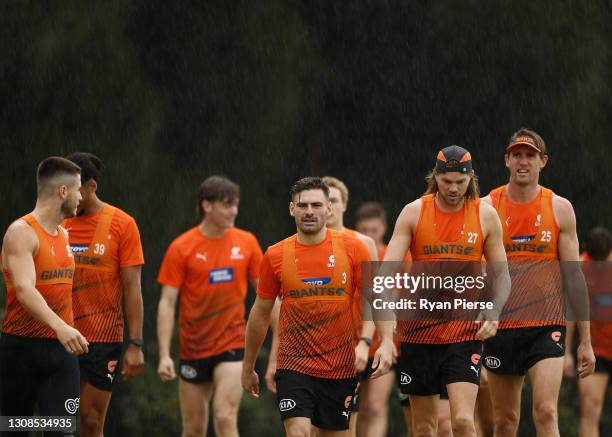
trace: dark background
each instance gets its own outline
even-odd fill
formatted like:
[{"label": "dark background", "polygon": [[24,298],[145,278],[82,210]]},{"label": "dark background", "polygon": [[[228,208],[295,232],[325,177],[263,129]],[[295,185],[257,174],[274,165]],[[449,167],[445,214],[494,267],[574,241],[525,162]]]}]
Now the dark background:
[{"label": "dark background", "polygon": [[[198,222],[195,202],[198,183],[210,174],[223,173],[241,184],[242,194],[238,225],[256,233],[263,248],[291,233],[293,226],[287,211],[289,185],[301,176],[330,174],[345,180],[351,192],[347,224],[360,201],[379,200],[387,207],[391,224],[402,206],[424,192],[424,178],[440,148],[455,143],[470,149],[484,194],[507,179],[502,156],[508,137],[521,126],[535,128],[546,140],[551,156],[541,182],[574,203],[580,240],[596,224],[610,226],[612,207],[608,199],[612,179],[610,162],[612,70],[612,1],[382,1],[337,2],[321,1],[112,1],[101,2],[29,1],[0,3],[0,131],[2,194],[1,229],[34,207],[36,164],[45,157],[89,150],[102,158],[108,166],[100,182],[100,198],[127,210],[139,222],[147,263],[143,272],[147,366],[146,374],[116,390],[105,435],[179,435],[180,425],[176,383],[162,384],[156,377],[155,317],[159,290],[155,279],[165,248],[179,233]],[[278,435],[282,429],[271,396],[259,401],[244,401],[239,421],[244,435]],[[577,401],[573,383],[565,383],[560,410],[563,435],[576,435]],[[527,390],[520,435],[532,434]],[[394,405],[391,435],[402,431],[399,413]],[[603,415],[612,416],[609,401]]]}]

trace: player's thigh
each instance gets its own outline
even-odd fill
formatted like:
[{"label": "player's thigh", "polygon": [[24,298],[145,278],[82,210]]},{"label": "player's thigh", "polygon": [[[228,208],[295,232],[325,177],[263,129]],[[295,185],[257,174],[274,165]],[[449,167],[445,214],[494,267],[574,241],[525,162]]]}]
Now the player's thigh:
[{"label": "player's thigh", "polygon": [[447,385],[450,411],[451,417],[455,417],[463,415],[468,415],[473,416],[478,392],[478,385],[467,382],[455,382]]},{"label": "player's thigh", "polygon": [[184,423],[188,423],[195,422],[200,423],[205,420],[207,416],[208,404],[210,397],[212,386],[212,382],[196,383],[187,382],[181,379],[179,382],[179,398],[182,418]]},{"label": "player's thigh", "polygon": [[391,371],[386,374],[378,378],[365,380],[361,387],[362,392],[361,399],[364,411],[373,409],[378,410],[382,407],[384,408],[387,404],[390,394],[395,382],[395,375],[393,371]]},{"label": "player's thigh", "polygon": [[412,420],[412,425],[418,429],[421,424],[427,424],[435,429],[437,427],[439,400],[439,395],[427,396],[409,395]]},{"label": "player's thigh", "polygon": [[524,375],[515,375],[499,374],[489,370],[488,375],[488,384],[494,411],[496,415],[503,411],[514,411],[518,412],[520,408],[522,387],[524,382]]},{"label": "player's thigh", "polygon": [[581,405],[584,412],[585,409],[589,410],[596,409],[600,412],[604,402],[610,377],[608,373],[597,372],[587,377],[578,379],[578,385],[581,401]]},{"label": "player's thigh", "polygon": [[81,379],[80,392],[80,414],[82,418],[86,418],[91,415],[94,415],[101,422],[103,422],[107,412],[111,397],[112,392],[107,390],[102,390],[82,380]]},{"label": "player's thigh", "polygon": [[284,420],[283,423],[287,437],[309,437],[313,429],[310,418],[306,417],[291,417]]},{"label": "player's thigh", "polygon": [[213,373],[214,394],[213,401],[213,408],[216,412],[220,409],[228,409],[233,411],[237,411],[242,395],[241,377],[242,365],[240,360],[235,362],[222,362],[215,366]]},{"label": "player's thigh", "polygon": [[528,372],[532,386],[533,396],[533,404],[536,406],[541,403],[545,403],[556,406],[558,401],[559,393],[562,380],[563,368],[563,357],[542,359],[530,368]]}]

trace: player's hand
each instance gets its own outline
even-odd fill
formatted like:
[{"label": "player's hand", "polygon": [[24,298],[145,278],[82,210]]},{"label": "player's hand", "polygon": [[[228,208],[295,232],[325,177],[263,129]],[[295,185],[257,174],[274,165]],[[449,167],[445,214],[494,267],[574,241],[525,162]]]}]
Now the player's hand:
[{"label": "player's hand", "polygon": [[88,342],[82,334],[76,329],[64,323],[55,331],[57,336],[58,341],[62,344],[68,353],[76,355],[80,355],[88,352]]},{"label": "player's hand", "polygon": [[496,335],[498,329],[499,323],[499,316],[493,313],[489,313],[483,310],[478,316],[475,321],[475,323],[480,324],[480,329],[477,331],[476,336],[479,340],[483,341]]},{"label": "player's hand", "polygon": [[265,378],[266,387],[271,393],[276,394],[276,387],[275,376],[277,363],[273,360],[270,360],[266,371]]},{"label": "player's hand", "polygon": [[127,348],[123,358],[122,373],[122,378],[125,382],[129,380],[141,373],[144,368],[144,355],[141,347],[137,346],[139,345],[130,344]]},{"label": "player's hand", "polygon": [[571,353],[566,351],[565,355],[564,356],[564,363],[563,373],[565,378],[570,379],[574,379],[576,375],[575,359]]},{"label": "player's hand", "polygon": [[158,374],[162,381],[168,381],[172,380],[176,378],[175,368],[173,359],[169,356],[165,357],[161,357],[158,368]]},{"label": "player's hand", "polygon": [[387,338],[383,338],[380,347],[376,350],[372,366],[375,370],[371,377],[373,379],[377,378],[385,374],[390,370],[393,360],[393,341]]},{"label": "player's hand", "polygon": [[580,378],[583,378],[590,375],[594,372],[595,362],[595,356],[590,341],[585,343],[580,343],[577,350],[577,366],[576,370]]},{"label": "player's hand", "polygon": [[366,342],[360,340],[355,348],[355,369],[358,374],[364,371],[367,365],[368,359],[369,347]]},{"label": "player's hand", "polygon": [[259,377],[257,373],[253,370],[249,371],[243,370],[241,380],[243,390],[251,396],[255,398],[259,398]]}]

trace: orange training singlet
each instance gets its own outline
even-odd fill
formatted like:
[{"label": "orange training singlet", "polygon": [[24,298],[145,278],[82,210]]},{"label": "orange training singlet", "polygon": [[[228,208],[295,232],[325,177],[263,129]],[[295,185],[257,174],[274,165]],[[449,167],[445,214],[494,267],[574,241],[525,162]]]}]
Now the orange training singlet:
[{"label": "orange training singlet", "polygon": [[490,196],[494,207],[499,215],[503,231],[503,240],[508,260],[512,284],[511,293],[504,307],[499,329],[510,329],[564,324],[564,311],[562,298],[561,279],[558,263],[558,247],[559,227],[554,216],[552,201],[554,192],[542,187],[539,194],[531,201],[523,204],[514,203],[508,198],[505,185],[491,191]]},{"label": "orange training singlet", "polygon": [[75,326],[90,342],[123,342],[124,324],[122,306],[123,284],[121,277],[121,268],[142,265],[144,261],[138,228],[133,218],[119,209],[104,203],[102,210],[96,214],[74,217],[65,221],[65,225],[68,230],[70,243],[74,254],[76,266],[73,289],[73,302]]},{"label": "orange training singlet", "polygon": [[[75,265],[72,253],[65,233],[62,227],[57,227],[57,235],[53,236],[43,229],[32,215],[28,214],[22,218],[36,233],[39,243],[38,252],[33,256],[36,274],[36,280],[35,287],[45,300],[52,311],[68,324],[73,326],[72,294],[72,285]],[[2,327],[2,332],[13,335],[34,338],[56,338],[55,332],[51,329],[32,317],[21,305],[17,299],[9,273],[3,265],[2,269],[7,291],[7,304],[6,313]]]},{"label": "orange training singlet", "polygon": [[328,229],[331,236],[333,267],[333,275],[330,282],[323,287],[315,287],[305,284],[299,277],[296,266],[296,235],[288,238],[282,242],[283,257],[282,266],[282,302],[279,323],[279,338],[278,369],[291,370],[317,377],[339,379],[355,377],[354,330],[352,316],[352,300],[354,296],[353,269],[348,259],[342,233]]},{"label": "orange training singlet", "polygon": [[[434,193],[421,197],[422,205],[419,219],[412,240],[410,250],[413,262],[443,262],[447,261],[480,262],[482,258],[484,237],[480,222],[480,200],[465,199],[463,208],[459,211],[448,213],[442,211],[437,207]],[[471,321],[460,320],[444,321],[398,321],[398,329],[401,334],[401,341],[407,343],[436,344],[446,344],[477,340],[475,335],[478,330],[478,325]],[[462,294],[457,294],[456,298],[461,298]]]}]

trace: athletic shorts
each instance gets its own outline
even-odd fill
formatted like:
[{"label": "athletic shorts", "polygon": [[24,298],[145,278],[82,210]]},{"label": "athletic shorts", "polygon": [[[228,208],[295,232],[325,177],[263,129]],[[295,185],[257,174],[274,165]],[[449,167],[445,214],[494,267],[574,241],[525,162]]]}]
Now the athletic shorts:
[{"label": "athletic shorts", "polygon": [[281,369],[276,371],[275,377],[277,390],[277,397],[280,414],[283,421],[294,417],[303,417],[310,418],[313,425],[319,428],[329,430],[348,430],[352,403],[356,390],[357,382],[356,378],[342,379],[331,379],[319,378],[289,370]]},{"label": "athletic shorts", "polygon": [[482,341],[467,341],[462,343],[444,344],[429,344],[401,343],[401,352],[399,366],[399,382],[402,393],[411,395],[426,396],[441,394],[442,388],[452,383],[461,382],[469,382],[478,386],[480,382],[480,359],[482,352]]},{"label": "athletic shorts", "polygon": [[[395,372],[396,382],[396,393],[402,407],[409,407],[410,405],[409,394],[402,393],[400,381],[400,372],[397,368]],[[446,386],[442,385],[440,388],[440,399],[448,400],[448,394]]]},{"label": "athletic shorts", "polygon": [[214,368],[221,363],[226,362],[239,362],[243,360],[244,356],[244,349],[237,349],[224,352],[220,354],[197,360],[180,360],[179,369],[180,376],[184,381],[192,383],[205,383],[213,381],[213,376]]},{"label": "athletic shorts", "polygon": [[89,353],[79,356],[79,362],[81,379],[99,390],[107,391],[111,392],[117,380],[116,376],[120,374],[120,362],[122,351],[122,343],[89,343]]},{"label": "athletic shorts", "polygon": [[612,360],[611,360],[597,356],[596,355],[595,373],[606,373],[610,375],[609,385],[612,381]]},{"label": "athletic shorts", "polygon": [[[80,388],[79,367],[77,357],[68,353],[56,339],[45,339],[22,337],[1,333],[0,341],[0,416],[33,416],[35,409],[40,416],[71,416],[75,421],[80,399]],[[72,435],[71,433],[53,432],[46,431],[44,436],[55,436]],[[5,434],[14,437],[28,433],[11,432]]]},{"label": "athletic shorts", "polygon": [[483,360],[485,368],[494,373],[521,376],[526,374],[528,370],[541,360],[564,356],[565,327],[556,325],[551,326],[498,330],[497,335],[485,341]]}]

